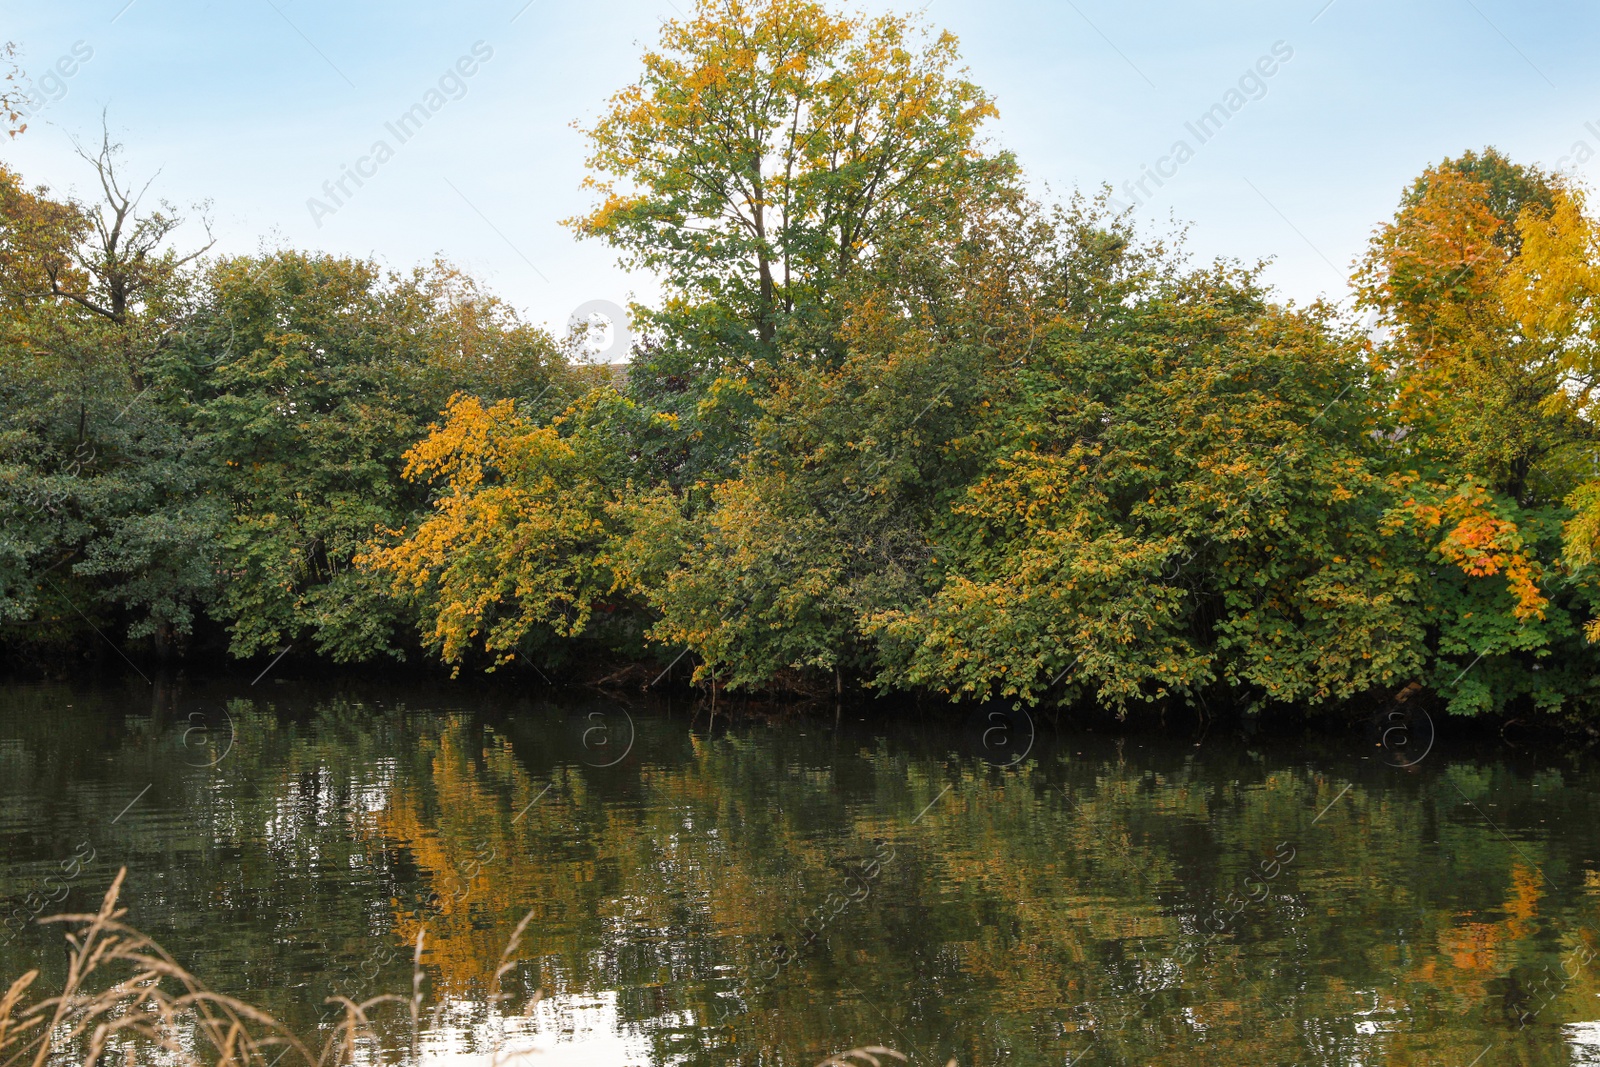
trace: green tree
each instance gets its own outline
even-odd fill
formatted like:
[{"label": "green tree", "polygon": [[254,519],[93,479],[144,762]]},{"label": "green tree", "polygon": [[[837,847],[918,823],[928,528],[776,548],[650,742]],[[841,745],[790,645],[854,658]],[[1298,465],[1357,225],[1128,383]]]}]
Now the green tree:
[{"label": "green tree", "polygon": [[148,400],[148,361],[168,343],[192,292],[193,255],[173,252],[169,239],[179,221],[172,214],[144,215],[116,176],[113,145],[92,160],[108,201],[96,206],[55,199],[45,190],[28,190],[16,174],[0,168],[0,389],[4,402],[0,420],[0,617],[9,621],[12,640],[35,650],[65,647],[77,639],[98,640],[87,627],[117,630],[124,623],[129,638],[150,638],[161,653],[193,628],[196,610],[208,601],[217,583],[212,563],[219,513],[205,493],[194,439],[173,418]]},{"label": "green tree", "polygon": [[930,534],[941,567],[936,591],[923,603],[868,620],[886,648],[880,683],[925,686],[968,698],[1089,699],[1114,706],[1159,699],[1201,700],[1211,687],[1249,702],[1323,702],[1406,680],[1423,660],[1411,603],[1416,575],[1393,565],[1379,523],[1388,495],[1371,433],[1376,427],[1360,353],[1330,330],[1325,308],[1298,313],[1272,305],[1252,273],[1222,266],[1185,273],[1157,260],[1076,306],[1053,326],[1001,405],[983,469]]},{"label": "green tree", "polygon": [[962,197],[1012,184],[1016,172],[1010,157],[985,153],[979,127],[997,112],[988,96],[962,76],[953,36],[932,33],[905,17],[847,18],[805,0],[700,0],[690,18],[665,23],[660,49],[645,52],[641,80],[617,93],[588,133],[598,206],[569,224],[618,248],[626,264],[658,271],[666,286],[665,305],[644,314],[653,339],[634,354],[632,390],[678,416],[690,447],[684,485],[708,471],[725,474],[744,441],[738,427],[752,414],[746,398],[766,387],[759,368],[781,361],[838,358],[842,299],[855,275],[906,234],[939,232]]},{"label": "green tree", "polygon": [[640,563],[629,572],[640,596],[660,615],[651,633],[668,646],[688,645],[700,656],[700,675],[738,686],[838,684],[878,670],[871,641],[862,634],[862,621],[876,611],[904,606],[924,594],[930,570],[928,531],[978,469],[993,400],[1009,388],[1041,324],[1053,314],[1051,231],[1025,199],[973,196],[937,232],[891,242],[845,292],[840,361],[790,364],[774,371],[751,424],[749,445],[734,476],[716,483],[708,500],[659,493],[642,509],[632,541]]},{"label": "green tree", "polygon": [[520,323],[513,312],[458,272],[442,265],[387,278],[371,263],[284,252],[269,257],[222,259],[207,275],[208,293],[161,370],[161,400],[206,441],[211,487],[226,501],[230,519],[221,539],[224,586],[213,613],[230,628],[232,653],[241,656],[304,640],[335,661],[361,660],[377,654],[401,655],[412,619],[381,583],[353,563],[379,529],[403,526],[425,503],[425,493],[402,479],[403,455],[456,391],[535,401],[558,388],[562,362],[546,333]]}]

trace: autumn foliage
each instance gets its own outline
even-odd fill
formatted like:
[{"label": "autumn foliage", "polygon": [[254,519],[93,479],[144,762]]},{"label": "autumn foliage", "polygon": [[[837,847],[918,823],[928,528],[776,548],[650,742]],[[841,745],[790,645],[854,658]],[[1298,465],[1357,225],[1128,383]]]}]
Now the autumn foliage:
[{"label": "autumn foliage", "polygon": [[839,694],[847,688],[1062,706],[1342,707],[1422,686],[1455,712],[1594,711],[1600,535],[1595,396],[1600,351],[1600,232],[1578,184],[1487,150],[1440,162],[1417,177],[1354,269],[1357,314],[1285,304],[1252,268],[1189,262],[1179,240],[1141,232],[1102,195],[1047,208],[1028,196],[1016,161],[983,136],[997,104],[964,74],[955,39],[907,16],[845,17],[803,0],[706,0],[665,26],[638,73],[588,127],[593,207],[568,223],[663,281],[623,380],[567,363],[558,344],[443,263],[407,276],[302,253],[203,261],[172,248],[173,216],[154,215],[151,265],[129,274],[125,250],[95,244],[94,209],[0,175],[0,324],[7,353],[0,466],[9,523],[0,551],[0,614],[13,646],[44,650],[76,641],[72,603],[151,652],[183,652],[215,620],[236,656],[296,646],[342,662],[424,653],[456,668],[574,670],[603,658],[652,664],[701,687]]}]

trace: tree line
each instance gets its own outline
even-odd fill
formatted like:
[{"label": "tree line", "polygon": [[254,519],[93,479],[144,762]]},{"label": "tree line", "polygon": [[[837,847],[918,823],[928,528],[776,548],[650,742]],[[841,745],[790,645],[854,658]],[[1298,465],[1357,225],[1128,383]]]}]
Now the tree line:
[{"label": "tree line", "polygon": [[103,197],[83,204],[0,170],[0,639],[14,660],[61,663],[107,639],[133,658],[220,652],[246,658],[288,647],[337,663],[428,657],[464,669],[650,661],[707,688],[812,693],[858,689],[1064,705],[1220,704],[1257,710],[1427,695],[1455,712],[1585,717],[1595,711],[1600,481],[1595,414],[1600,235],[1580,184],[1486,148],[1431,165],[1408,186],[1354,268],[1355,311],[1282,301],[1247,263],[1193,263],[1178,236],[1142,233],[1105,192],[1046,206],[1030,196],[1020,164],[983,135],[996,103],[965,74],[954,38],[907,16],[847,17],[803,0],[706,0],[662,35],[587,132],[593,208],[567,225],[662,279],[661,302],[638,307],[627,382],[613,383],[447,263],[387,274],[369,262],[296,251],[217,257],[123,182],[110,143],[87,158]]}]

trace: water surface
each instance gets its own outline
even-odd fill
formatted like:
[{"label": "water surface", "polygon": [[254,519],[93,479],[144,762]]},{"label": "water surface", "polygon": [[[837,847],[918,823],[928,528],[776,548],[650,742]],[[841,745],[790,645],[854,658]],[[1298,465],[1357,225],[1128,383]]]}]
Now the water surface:
[{"label": "water surface", "polygon": [[[430,1063],[486,1064],[497,1044],[544,1064],[809,1064],[852,1045],[885,1044],[928,1064],[1413,1064],[1600,1064],[1600,778],[1582,757],[1452,748],[1446,736],[1409,769],[1355,730],[1347,742],[1077,733],[1001,720],[952,725],[831,715],[708,722],[705,708],[606,699],[576,691],[475,690],[467,687],[163,682],[155,686],[11,685],[0,693],[0,901],[12,916],[0,954],[5,979],[38,965],[54,980],[64,964],[59,930],[22,922],[35,911],[90,909],[123,865],[129,918],[215,989],[254,1001],[305,1034],[316,1033],[329,996],[409,993],[418,932],[426,981],[421,1056]],[[410,1024],[388,1010],[372,1061],[406,1062]],[[491,981],[519,919],[532,914],[498,989]]]}]

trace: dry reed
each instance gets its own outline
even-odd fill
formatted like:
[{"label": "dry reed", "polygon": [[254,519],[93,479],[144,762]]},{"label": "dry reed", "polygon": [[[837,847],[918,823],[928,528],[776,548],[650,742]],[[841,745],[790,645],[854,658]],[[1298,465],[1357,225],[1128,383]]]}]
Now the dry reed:
[{"label": "dry reed", "polygon": [[[166,1067],[276,1067],[285,1060],[284,1067],[343,1067],[357,1063],[363,1040],[376,1040],[372,1010],[387,1003],[403,1003],[410,1026],[410,1064],[420,1063],[424,933],[419,931],[414,948],[411,997],[385,994],[359,1002],[338,995],[327,1001],[341,1006],[344,1014],[315,1050],[269,1014],[238,999],[209,990],[150,938],[122,921],[127,912],[118,903],[126,868],[117,873],[97,912],[55,915],[39,922],[67,924],[68,969],[61,993],[30,1003],[27,995],[40,973],[35,968],[15,980],[0,999],[0,1067],[36,1067],[72,1063],[88,1067],[158,1063]],[[515,967],[517,950],[533,915],[532,911],[519,922],[500,957],[490,984],[488,1002],[492,1007],[511,997],[502,991],[502,979]],[[879,1067],[881,1056],[906,1063],[906,1056],[881,1046],[865,1046],[827,1057],[817,1067]],[[493,1066],[527,1053],[506,1054],[502,1027],[491,1050]],[[530,1014],[541,998],[535,992],[520,1014]]]},{"label": "dry reed", "polygon": [[[39,921],[67,924],[68,968],[60,993],[29,1004],[28,993],[40,974],[33,969],[12,982],[0,1002],[0,1067],[44,1067],[48,1064],[73,1063],[89,1067],[114,1064],[158,1063],[172,1067],[339,1067],[355,1063],[363,1040],[376,1040],[372,1010],[387,1003],[403,1003],[409,1016],[411,1062],[417,1064],[421,1029],[423,935],[419,932],[414,951],[411,998],[388,994],[358,1002],[343,996],[328,998],[343,1009],[342,1015],[316,1049],[269,1014],[238,999],[209,990],[150,938],[122,921],[127,912],[117,904],[127,869],[116,875],[97,912],[51,916]],[[493,975],[491,1004],[504,999],[499,983],[515,964],[514,953],[533,913],[519,923]],[[503,1063],[503,1040],[496,1041],[492,1063]],[[537,994],[528,1003],[525,1014],[538,1002]]]}]

